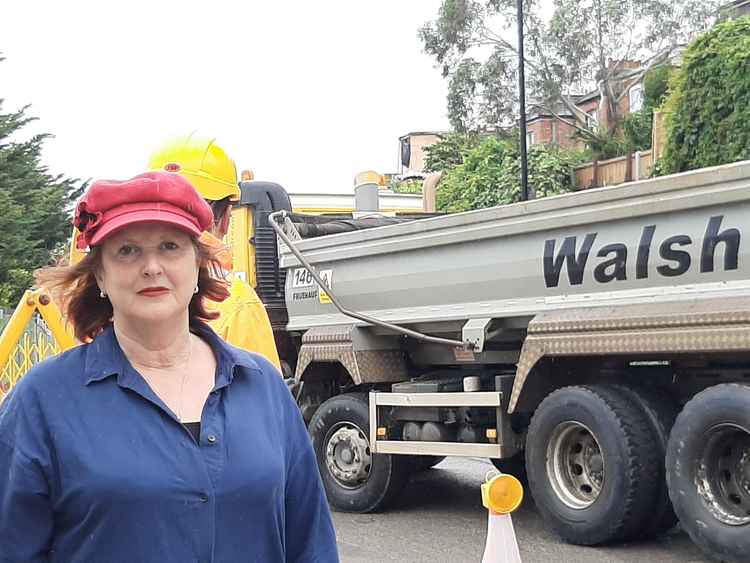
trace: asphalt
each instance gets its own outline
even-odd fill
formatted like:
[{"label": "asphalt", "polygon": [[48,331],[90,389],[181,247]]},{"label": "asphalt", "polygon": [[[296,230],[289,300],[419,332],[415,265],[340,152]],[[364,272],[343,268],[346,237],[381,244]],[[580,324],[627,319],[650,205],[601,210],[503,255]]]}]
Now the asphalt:
[{"label": "asphalt", "polygon": [[[465,563],[481,561],[486,539],[487,513],[481,504],[480,485],[492,466],[487,460],[470,458],[449,458],[432,469],[413,476],[406,490],[391,509],[384,513],[360,515],[356,514],[334,513],[341,563],[383,563],[387,562],[420,563],[456,562]],[[605,547],[578,547],[565,544],[548,529],[538,514],[531,498],[527,495],[522,506],[512,517],[524,563],[572,562],[577,563],[709,563],[698,548],[693,545],[686,534],[677,529],[655,540]]]}]

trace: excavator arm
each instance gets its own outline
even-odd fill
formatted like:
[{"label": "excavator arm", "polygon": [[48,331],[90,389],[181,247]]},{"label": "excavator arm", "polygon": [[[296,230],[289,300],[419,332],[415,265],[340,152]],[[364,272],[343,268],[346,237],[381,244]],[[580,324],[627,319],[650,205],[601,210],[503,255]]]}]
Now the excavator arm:
[{"label": "excavator arm", "polygon": [[[76,341],[72,333],[66,325],[60,310],[46,291],[37,289],[25,292],[0,337],[0,396],[8,391],[32,365],[46,358],[76,345]],[[36,311],[49,328],[53,341],[43,335],[31,335],[27,329]]]},{"label": "excavator arm", "polygon": [[[66,323],[61,311],[48,292],[42,289],[30,289],[24,293],[7,324],[0,335],[0,400],[33,365],[55,354],[75,346],[77,343],[70,327]],[[70,262],[75,263],[80,261],[85,254],[77,250],[75,243],[78,232],[74,229],[71,239],[71,247]],[[37,312],[46,326],[47,330],[35,331],[29,327]]]}]

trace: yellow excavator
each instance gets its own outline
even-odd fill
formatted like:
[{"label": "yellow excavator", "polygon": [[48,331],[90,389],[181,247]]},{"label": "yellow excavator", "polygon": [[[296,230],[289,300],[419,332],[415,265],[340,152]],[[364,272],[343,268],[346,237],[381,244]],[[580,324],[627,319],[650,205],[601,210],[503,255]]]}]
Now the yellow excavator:
[{"label": "yellow excavator", "polygon": [[[252,174],[242,174],[247,180],[238,183],[235,163],[213,139],[192,135],[170,140],[151,155],[148,168],[169,170],[185,176],[212,205],[217,221],[207,239],[219,244],[221,236],[231,252],[224,264],[231,286],[229,300],[217,306],[222,317],[211,323],[215,330],[230,343],[262,353],[289,375],[289,368],[279,362],[274,333],[268,318],[273,314],[275,328],[280,331],[285,320],[275,313],[283,303],[283,274],[279,272],[274,234],[270,227],[256,227],[258,211],[272,212],[281,209],[291,211],[289,196],[278,184],[252,181]],[[50,293],[42,288],[26,290],[0,337],[0,398],[10,390],[32,365],[77,344],[71,329]],[[71,239],[69,263],[76,264],[86,255],[75,248],[77,233],[74,229]],[[262,302],[256,294],[259,277],[271,283],[263,288]],[[256,238],[262,239],[261,245],[266,251],[256,252]]]},{"label": "yellow excavator", "polygon": [[[285,271],[279,268],[276,234],[268,220],[269,214],[280,210],[293,211],[289,195],[279,184],[253,180],[252,174],[243,172],[242,179],[238,184],[233,162],[213,140],[188,136],[175,145],[173,140],[151,156],[150,167],[161,166],[174,155],[180,159],[180,173],[193,175],[188,177],[207,199],[217,202],[227,194],[206,182],[219,177],[222,184],[232,184],[231,219],[223,241],[231,251],[232,288],[244,283],[245,291],[236,299],[246,306],[261,308],[260,314],[240,315],[235,324],[264,322],[270,321],[270,329],[257,334],[257,327],[233,326],[229,332],[214,328],[231,343],[243,347],[242,334],[253,332],[253,338],[263,338],[264,342],[251,349],[282,359],[279,366],[285,378],[292,377],[298,347],[294,345],[293,336],[286,332],[287,315],[284,299]],[[34,364],[50,356],[73,347],[77,343],[59,308],[48,291],[40,288],[26,291],[0,336],[0,400]],[[357,176],[357,183],[383,184],[383,177],[374,172],[365,172]],[[83,259],[84,253],[76,249],[74,230],[71,240],[70,264]],[[222,318],[229,317],[222,309]],[[254,290],[260,302],[252,294]],[[191,160],[197,164],[191,167]]]}]

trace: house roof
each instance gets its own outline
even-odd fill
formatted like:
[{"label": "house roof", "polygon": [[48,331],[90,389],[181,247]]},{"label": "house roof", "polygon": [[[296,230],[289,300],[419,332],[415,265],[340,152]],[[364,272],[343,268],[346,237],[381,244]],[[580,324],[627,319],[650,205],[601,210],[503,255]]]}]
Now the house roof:
[{"label": "house roof", "polygon": [[450,131],[418,131],[414,132],[409,132],[405,134],[400,136],[399,139],[404,139],[409,137],[418,136],[433,135],[442,136],[450,134]]},{"label": "house roof", "polygon": [[559,116],[567,117],[571,117],[571,112],[567,109],[563,103],[558,101],[554,105],[551,111],[540,103],[538,102],[531,102],[527,109],[527,121],[531,121],[545,117],[552,118],[552,114],[553,112]]},{"label": "house roof", "polygon": [[600,97],[600,93],[598,89],[583,95],[578,96],[576,100],[576,104],[584,103],[595,99]]}]

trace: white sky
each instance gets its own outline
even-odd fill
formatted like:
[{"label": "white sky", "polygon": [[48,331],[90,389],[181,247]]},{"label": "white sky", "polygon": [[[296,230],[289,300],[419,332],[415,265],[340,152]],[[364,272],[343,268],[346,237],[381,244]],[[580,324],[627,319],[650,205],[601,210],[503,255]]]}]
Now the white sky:
[{"label": "white sky", "polygon": [[53,172],[81,178],[125,178],[143,171],[151,150],[170,137],[194,130],[217,137],[241,168],[253,168],[257,179],[276,181],[292,192],[310,191],[351,192],[355,173],[363,170],[396,171],[398,136],[411,131],[447,129],[445,81],[424,53],[416,31],[426,21],[435,17],[441,0],[328,0],[321,2],[282,0],[145,1],[19,0],[3,4],[0,49],[7,61],[0,63],[0,97],[5,98],[2,111],[7,112],[30,102],[32,114],[40,119],[34,129],[56,135],[45,146],[44,161]]}]

